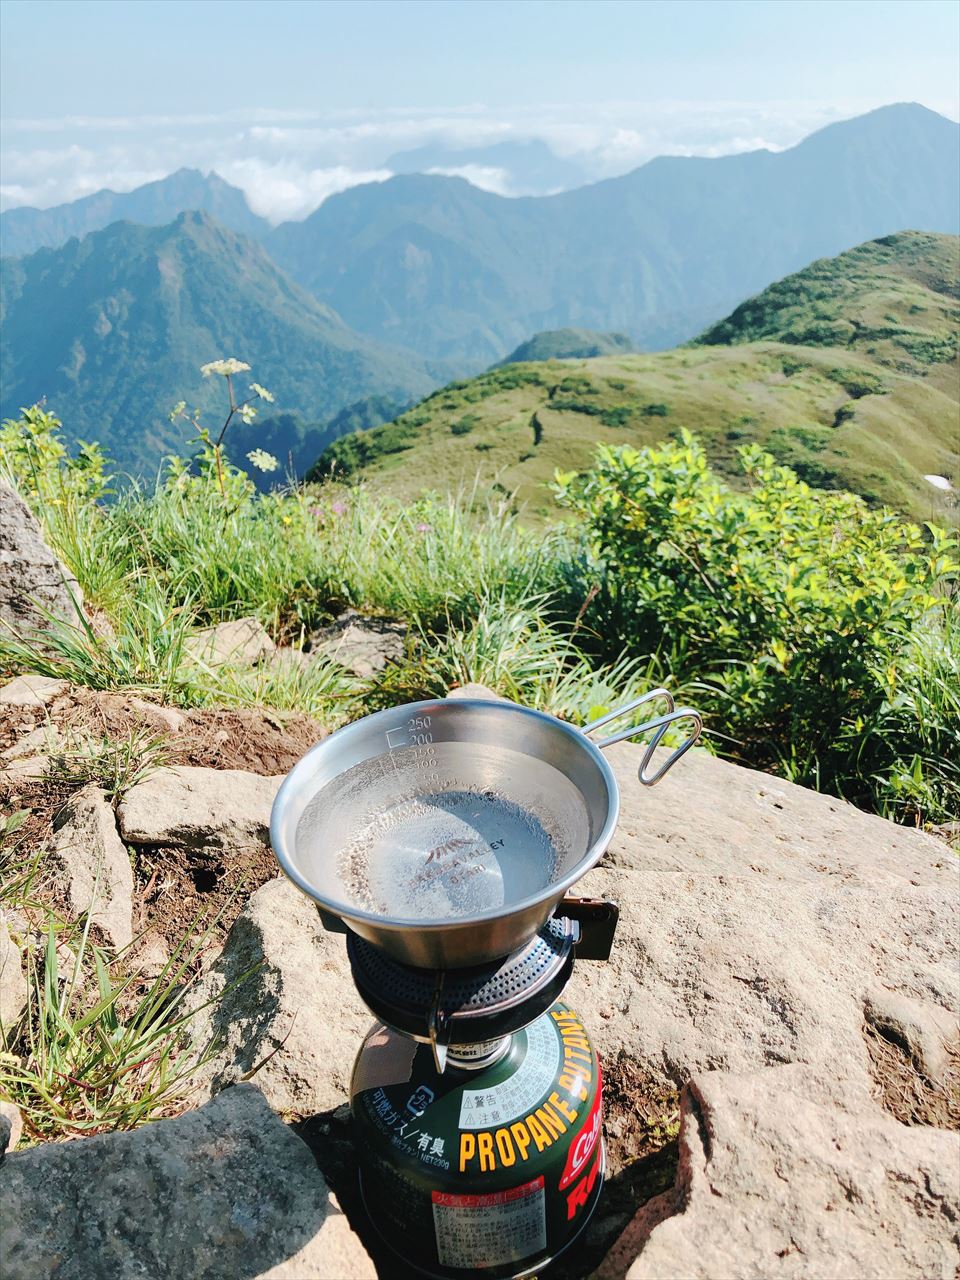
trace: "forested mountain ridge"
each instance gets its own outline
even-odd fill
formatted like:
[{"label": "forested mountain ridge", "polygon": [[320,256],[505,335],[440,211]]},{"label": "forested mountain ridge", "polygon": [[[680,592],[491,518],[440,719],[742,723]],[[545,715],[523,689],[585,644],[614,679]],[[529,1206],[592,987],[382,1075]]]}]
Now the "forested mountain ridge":
[{"label": "forested mountain ridge", "polygon": [[441,380],[414,353],[392,350],[351,330],[332,309],[303,292],[277,268],[260,246],[200,213],[185,213],[169,226],[154,229],[121,222],[55,250],[41,250],[25,259],[3,259],[0,294],[2,313],[2,415],[11,415],[42,397],[64,422],[71,439],[99,440],[122,466],[138,474],[153,469],[166,449],[183,444],[183,425],[171,426],[166,415],[177,400],[220,412],[223,390],[200,377],[200,365],[231,354],[252,365],[251,377],[275,393],[277,410],[296,410],[312,421],[323,420],[368,395],[385,394],[405,404]]},{"label": "forested mountain ridge", "polygon": [[204,211],[230,229],[261,240],[270,229],[270,223],[252,212],[242,191],[228,183],[215,173],[205,175],[196,170],[183,168],[163,178],[124,193],[118,193],[105,189],[83,198],[46,209],[16,207],[0,214],[0,254],[11,257],[26,256],[43,247],[58,248],[74,236],[80,237],[122,220],[153,226],[166,225],[186,211]]},{"label": "forested mountain ridge", "polygon": [[453,177],[410,175],[350,189],[330,198],[306,220],[279,225],[266,240],[270,252],[291,275],[360,331],[477,369],[493,363],[535,332],[568,327],[626,331],[642,348],[663,348],[688,339],[732,310],[744,298],[816,259],[909,227],[947,233],[960,230],[960,126],[916,104],[898,104],[823,129],[784,152],[759,151],[711,159],[661,156],[629,174],[548,197],[504,198]]}]

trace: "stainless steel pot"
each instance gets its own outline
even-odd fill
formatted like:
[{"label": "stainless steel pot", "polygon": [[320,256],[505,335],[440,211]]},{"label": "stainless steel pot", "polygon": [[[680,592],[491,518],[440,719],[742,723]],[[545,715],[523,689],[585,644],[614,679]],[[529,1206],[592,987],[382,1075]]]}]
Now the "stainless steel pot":
[{"label": "stainless steel pot", "polygon": [[[601,751],[614,742],[651,733],[639,770],[640,782],[653,786],[696,741],[701,732],[701,716],[689,708],[675,708],[671,694],[659,688],[580,729],[546,714],[503,701],[467,700],[426,701],[387,709],[345,726],[308,752],[283,781],[273,807],[270,838],[283,871],[327,913],[340,919],[358,935],[406,964],[428,968],[462,968],[504,957],[527,943],[548,919],[567,890],[599,860],[613,835],[619,811],[619,787]],[[642,725],[626,728],[595,743],[587,735],[658,699],[666,710]],[[670,725],[690,721],[689,736],[654,770],[654,753]]]}]

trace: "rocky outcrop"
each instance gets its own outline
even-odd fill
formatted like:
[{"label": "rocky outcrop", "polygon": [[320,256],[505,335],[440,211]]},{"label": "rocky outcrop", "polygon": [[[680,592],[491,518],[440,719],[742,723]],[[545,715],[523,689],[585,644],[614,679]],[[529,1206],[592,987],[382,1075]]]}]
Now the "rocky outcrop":
[{"label": "rocky outcrop", "polygon": [[132,941],[133,875],[129,855],[117,831],[114,811],[103,792],[91,783],[69,799],[56,820],[50,859],[64,888],[73,919],[89,914],[91,924],[98,926],[115,949],[125,947]]},{"label": "rocky outcrop", "polygon": [[179,766],[158,770],[126,792],[118,807],[120,833],[126,842],[179,846],[190,848],[230,848],[269,841],[269,824],[272,802],[282,779],[239,771]]},{"label": "rocky outcrop", "polygon": [[0,910],[0,1048],[2,1048],[19,1019],[28,999],[28,980],[23,964],[23,953],[15,935],[20,931],[6,913]]},{"label": "rocky outcrop", "polygon": [[76,581],[55,555],[44,539],[40,525],[22,498],[5,482],[0,479],[0,629],[8,628],[23,638],[36,638],[50,627],[49,615],[76,623],[78,609],[82,609],[82,595]]},{"label": "rocky outcrop", "polygon": [[602,1050],[612,1053],[625,1046],[651,1069],[679,1083],[702,1071],[725,1069],[741,1072],[793,1062],[808,1064],[826,1097],[869,1105],[871,1078],[862,1032],[866,1000],[885,990],[930,1007],[932,1019],[958,1014],[957,951],[960,861],[937,839],[863,813],[837,800],[693,751],[653,789],[637,784],[638,748],[620,745],[607,751],[621,788],[622,806],[619,827],[601,865],[576,886],[576,892],[617,898],[622,917],[609,964],[578,964],[567,996],[590,1020]]},{"label": "rocky outcrop", "polygon": [[957,1135],[930,1128],[906,1128],[880,1113],[812,1102],[800,1068],[785,1067],[749,1074],[715,1072],[695,1077],[684,1093],[679,1186],[648,1205],[597,1273],[597,1280],[613,1280],[626,1274],[627,1280],[737,1280],[760,1276],[887,1279],[913,1276],[927,1280],[954,1280],[960,1217],[960,1152]]},{"label": "rocky outcrop", "polygon": [[4,1280],[32,1280],[55,1276],[60,1280],[88,1280],[96,1275],[118,1280],[221,1280],[371,1280],[376,1275],[367,1253],[347,1223],[307,1147],[273,1113],[253,1085],[237,1085],[198,1110],[127,1133],[116,1133],[7,1155],[0,1178],[0,1215],[4,1228]]},{"label": "rocky outcrop", "polygon": [[184,645],[184,653],[190,660],[211,668],[226,665],[253,665],[274,652],[276,645],[256,617],[246,617],[198,630],[187,638]]},{"label": "rocky outcrop", "polygon": [[314,905],[290,882],[280,877],[258,889],[234,924],[223,951],[192,996],[191,1005],[199,1010],[187,1027],[193,1046],[204,1051],[211,1042],[221,1042],[215,1056],[201,1069],[205,1095],[242,1078],[263,1062],[254,1079],[272,1106],[284,1115],[305,1116],[334,1109],[346,1100],[353,1057],[372,1020],[355,991],[349,972],[344,935],[325,931]]},{"label": "rocky outcrop", "polygon": [[946,1044],[957,1041],[960,862],[942,841],[865,814],[829,797],[693,752],[653,790],[637,784],[638,749],[620,745],[608,751],[623,796],[620,825],[604,860],[574,891],[618,899],[622,917],[608,964],[578,964],[565,997],[585,1016],[607,1061],[624,1051],[654,1074],[687,1086],[680,1183],[663,1201],[644,1205],[601,1271],[604,1280],[676,1277],[891,1276],[917,1278],[947,1274],[943,1241],[957,1225],[943,1179],[960,1165],[960,1136],[899,1124],[882,1110],[864,1035],[865,1024],[893,1030],[923,1071],[936,1077],[945,1067]]},{"label": "rocky outcrop", "polygon": [[325,654],[346,668],[359,678],[367,679],[383,669],[390,662],[402,658],[407,627],[401,623],[362,615],[350,608],[337,618],[330,626],[315,632],[311,638],[313,650]]},{"label": "rocky outcrop", "polygon": [[0,688],[0,705],[15,707],[44,707],[68,689],[68,681],[35,675],[26,675],[15,678]]}]

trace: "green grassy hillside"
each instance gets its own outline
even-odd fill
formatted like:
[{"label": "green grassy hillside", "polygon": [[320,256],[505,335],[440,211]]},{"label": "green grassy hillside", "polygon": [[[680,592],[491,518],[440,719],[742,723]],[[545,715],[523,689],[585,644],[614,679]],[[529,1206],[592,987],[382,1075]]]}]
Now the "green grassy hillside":
[{"label": "green grassy hillside", "polygon": [[479,482],[481,490],[512,493],[532,512],[545,515],[554,510],[547,486],[556,468],[584,468],[598,442],[649,445],[688,427],[700,436],[715,467],[736,481],[736,447],[754,439],[817,487],[850,489],[875,502],[885,502],[917,518],[951,518],[942,498],[922,477],[929,472],[944,475],[960,486],[957,341],[960,282],[957,238],[905,232],[813,266],[765,291],[689,347],[663,353],[511,365],[439,390],[391,424],[339,440],[324,453],[314,475],[339,472],[376,480],[378,487],[403,498]]},{"label": "green grassy hillside", "polygon": [[574,358],[589,358],[605,355],[632,354],[638,349],[628,335],[615,332],[601,332],[585,329],[565,328],[557,330],[547,330],[535,334],[492,367],[501,367],[508,364]]}]

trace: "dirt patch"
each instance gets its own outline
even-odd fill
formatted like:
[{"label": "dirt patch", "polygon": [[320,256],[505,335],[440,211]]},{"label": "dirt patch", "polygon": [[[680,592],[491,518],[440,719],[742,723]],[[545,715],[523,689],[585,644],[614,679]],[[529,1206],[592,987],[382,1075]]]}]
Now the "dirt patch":
[{"label": "dirt patch", "polygon": [[[0,753],[7,750],[32,731],[46,730],[51,745],[38,745],[36,751],[51,754],[53,772],[44,779],[0,776],[0,815],[23,809],[28,815],[10,847],[15,852],[0,869],[4,881],[21,874],[20,868],[49,845],[57,816],[72,792],[91,780],[111,792],[134,781],[138,767],[180,764],[219,769],[237,769],[270,776],[286,773],[327,731],[316,721],[302,713],[281,713],[263,708],[225,708],[184,711],[156,706],[135,696],[76,687],[68,690],[45,707],[0,707]],[[135,873],[135,934],[150,929],[174,949],[192,926],[198,934],[218,916],[206,949],[219,946],[250,893],[280,872],[273,851],[258,842],[247,848],[199,851],[139,846],[132,851]],[[34,887],[44,904],[63,914],[66,908],[50,878],[43,875],[42,861]]]},{"label": "dirt patch", "polygon": [[[676,1089],[654,1078],[624,1053],[604,1073],[604,1133],[607,1157],[606,1183],[597,1208],[581,1237],[542,1274],[553,1280],[581,1280],[596,1268],[641,1205],[675,1183],[678,1155],[679,1100]],[[367,1247],[381,1280],[416,1280],[418,1274],[404,1264],[385,1246],[369,1222],[359,1196],[356,1160],[349,1107],[343,1106],[332,1112],[317,1115],[294,1126],[300,1137],[306,1141],[353,1227]]]},{"label": "dirt patch", "polygon": [[863,1033],[870,1059],[874,1095],[884,1108],[900,1122],[906,1125],[920,1125],[960,1131],[960,1042],[947,1048],[948,1062],[943,1081],[931,1082],[918,1070],[906,1048],[894,1038],[868,1023],[864,1027]]},{"label": "dirt patch", "polygon": [[308,749],[326,736],[327,731],[319,722],[300,712],[281,712],[266,708],[206,708],[187,711],[162,707],[134,695],[72,687],[45,707],[3,707],[0,717],[0,754],[35,729],[47,727],[69,745],[85,738],[108,739],[115,743],[151,737],[162,739],[164,762],[225,769],[238,769],[266,775],[285,774]]},{"label": "dirt patch", "polygon": [[277,712],[260,708],[247,709],[197,710],[188,713],[189,723],[169,744],[174,757],[170,762],[222,769],[238,769],[270,776],[287,773],[305,752],[327,735],[327,731],[315,720],[299,712]]},{"label": "dirt patch", "polygon": [[164,846],[137,845],[134,850],[135,900],[134,933],[140,933],[149,928],[160,936],[172,951],[192,928],[196,940],[209,925],[210,934],[204,947],[204,955],[219,951],[231,926],[253,892],[281,872],[271,848],[258,843],[245,848],[190,850]]}]

